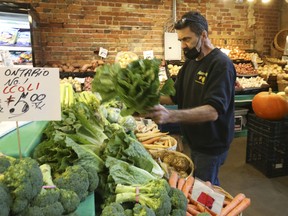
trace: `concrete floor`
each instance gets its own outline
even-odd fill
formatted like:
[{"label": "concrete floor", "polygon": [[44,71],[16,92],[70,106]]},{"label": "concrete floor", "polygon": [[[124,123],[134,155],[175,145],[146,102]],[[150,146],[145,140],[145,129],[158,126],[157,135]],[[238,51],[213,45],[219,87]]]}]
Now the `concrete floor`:
[{"label": "concrete floor", "polygon": [[288,176],[273,178],[268,178],[259,171],[249,164],[246,164],[245,160],[246,154],[246,138],[235,138],[231,146],[226,162],[222,167],[219,175],[221,187],[234,196],[239,193],[244,193],[247,197],[251,198],[251,206],[247,210],[243,212],[243,216],[288,216]]}]

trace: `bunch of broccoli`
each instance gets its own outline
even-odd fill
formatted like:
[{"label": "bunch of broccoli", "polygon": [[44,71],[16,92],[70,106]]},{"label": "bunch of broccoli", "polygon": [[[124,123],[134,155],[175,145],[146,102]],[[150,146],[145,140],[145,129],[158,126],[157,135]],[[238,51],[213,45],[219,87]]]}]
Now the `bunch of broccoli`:
[{"label": "bunch of broccoli", "polygon": [[12,203],[10,211],[11,214],[14,215],[20,214],[22,212],[27,208],[29,204],[40,192],[43,184],[43,180],[41,171],[36,161],[30,158],[24,158],[20,160],[18,159],[13,161],[3,174],[1,181],[8,189],[9,193],[12,198]]},{"label": "bunch of broccoli", "polygon": [[78,196],[74,191],[56,188],[52,180],[51,168],[48,164],[44,164],[40,166],[43,177],[44,186],[48,186],[48,188],[43,187],[41,191],[30,204],[28,208],[25,209],[21,216],[55,216],[66,215],[75,211],[80,203],[80,200]]},{"label": "bunch of broccoli", "polygon": [[172,209],[170,213],[171,216],[186,216],[187,205],[188,203],[187,199],[182,191],[176,188],[171,188],[170,192],[169,193],[170,198],[171,202]]},{"label": "bunch of broccoli", "polygon": [[116,203],[134,202],[138,201],[141,205],[148,207],[154,211],[155,215],[160,216],[166,216],[170,214],[171,208],[171,201],[169,195],[170,189],[171,189],[169,185],[166,180],[162,179],[156,179],[158,180],[153,180],[144,185],[139,186],[133,185],[134,186],[129,186],[118,184],[115,191],[116,193]]},{"label": "bunch of broccoli", "polygon": [[114,202],[106,206],[105,207],[102,212],[101,216],[141,216],[155,216],[155,212],[151,209],[146,206],[142,205],[138,203],[131,209],[124,209],[122,205],[118,203]]}]

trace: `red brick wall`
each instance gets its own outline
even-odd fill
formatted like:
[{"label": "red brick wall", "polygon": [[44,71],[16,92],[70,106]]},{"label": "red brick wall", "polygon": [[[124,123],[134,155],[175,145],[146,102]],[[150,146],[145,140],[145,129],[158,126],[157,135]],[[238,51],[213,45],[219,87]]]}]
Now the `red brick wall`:
[{"label": "red brick wall", "polygon": [[[115,58],[116,53],[120,51],[132,51],[141,56],[143,51],[153,49],[156,57],[163,58],[164,37],[165,25],[172,16],[172,0],[79,0],[26,0],[13,2],[31,2],[39,13],[41,21],[42,40],[45,59],[46,62],[55,61],[60,61],[71,62],[76,61],[80,63],[89,61],[96,57],[93,51],[101,47],[107,48],[109,51],[108,61],[112,62]],[[210,25],[209,35],[212,41],[215,45],[222,46],[238,46],[244,49],[256,49],[265,54],[269,54],[271,41],[279,30],[281,13],[280,8],[282,0],[271,0],[272,4],[264,5],[259,1],[254,5],[249,7],[248,3],[244,0],[244,4],[237,4],[231,0],[177,0],[177,18],[190,9],[198,10],[206,16]]]}]

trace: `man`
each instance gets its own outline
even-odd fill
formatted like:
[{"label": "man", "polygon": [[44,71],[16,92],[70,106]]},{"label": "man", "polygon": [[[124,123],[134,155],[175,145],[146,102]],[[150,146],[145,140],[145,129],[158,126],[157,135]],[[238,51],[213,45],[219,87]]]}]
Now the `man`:
[{"label": "man", "polygon": [[215,185],[219,185],[218,174],[219,167],[223,164],[227,156],[228,150],[234,136],[234,93],[236,74],[233,64],[229,58],[223,53],[212,45],[208,35],[208,25],[206,20],[199,12],[188,12],[175,24],[175,28],[184,53],[187,59],[184,64],[178,75],[175,83],[176,95],[172,97],[165,97],[161,98],[161,104],[178,104],[178,110],[168,110],[164,107],[160,105],[153,107],[149,116],[156,122],[160,124],[169,123],[180,123],[181,129],[184,139],[188,144],[191,150],[191,157],[195,166],[195,175],[202,180],[209,181]]}]

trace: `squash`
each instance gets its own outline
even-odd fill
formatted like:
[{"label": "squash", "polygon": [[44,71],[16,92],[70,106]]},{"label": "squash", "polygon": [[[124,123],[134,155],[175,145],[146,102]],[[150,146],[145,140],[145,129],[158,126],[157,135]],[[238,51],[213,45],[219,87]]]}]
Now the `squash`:
[{"label": "squash", "polygon": [[261,92],[255,95],[252,101],[252,106],[253,110],[258,117],[268,120],[280,120],[284,118],[288,113],[288,103],[283,96],[272,93],[271,87],[268,92]]}]

